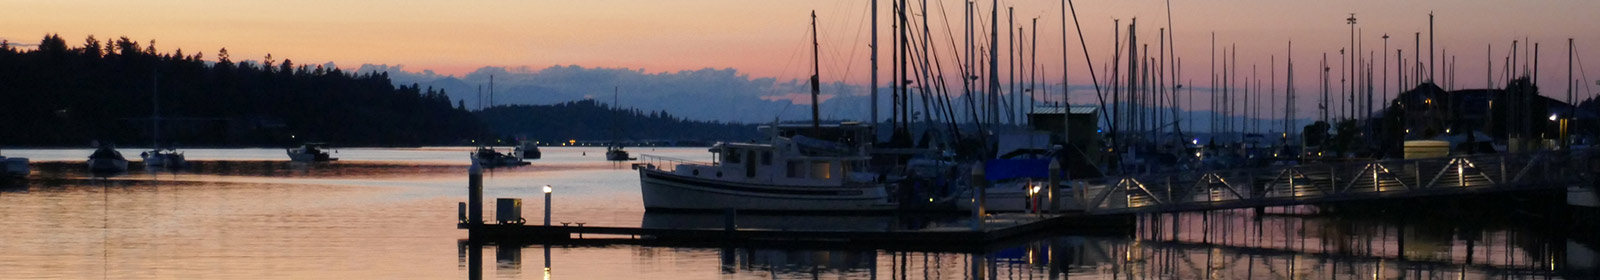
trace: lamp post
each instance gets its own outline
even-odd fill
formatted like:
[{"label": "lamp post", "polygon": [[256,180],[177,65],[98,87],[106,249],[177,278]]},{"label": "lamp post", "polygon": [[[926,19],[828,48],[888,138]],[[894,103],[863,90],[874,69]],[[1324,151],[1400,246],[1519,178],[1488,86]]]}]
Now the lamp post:
[{"label": "lamp post", "polygon": [[551,185],[546,185],[543,187],[544,199],[544,204],[545,208],[544,213],[544,226],[549,227],[551,222],[551,198],[553,189]]}]

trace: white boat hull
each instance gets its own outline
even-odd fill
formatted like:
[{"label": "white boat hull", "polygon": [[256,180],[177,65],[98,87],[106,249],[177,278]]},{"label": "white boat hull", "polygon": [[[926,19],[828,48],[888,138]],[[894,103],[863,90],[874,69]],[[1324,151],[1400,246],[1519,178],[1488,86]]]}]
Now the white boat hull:
[{"label": "white boat hull", "polygon": [[640,169],[642,196],[646,210],[684,210],[717,211],[729,208],[748,211],[793,212],[865,212],[894,210],[898,205],[888,201],[889,196],[883,185],[860,187],[796,186],[760,186],[694,178],[650,169]]},{"label": "white boat hull", "polygon": [[142,159],[146,167],[156,167],[175,168],[187,166],[186,160],[183,155],[178,154],[160,153],[146,153],[146,156]]}]

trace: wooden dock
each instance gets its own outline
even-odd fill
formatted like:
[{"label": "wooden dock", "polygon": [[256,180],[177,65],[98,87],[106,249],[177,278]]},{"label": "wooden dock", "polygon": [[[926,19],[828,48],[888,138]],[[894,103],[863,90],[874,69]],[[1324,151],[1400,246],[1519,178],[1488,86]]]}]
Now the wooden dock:
[{"label": "wooden dock", "polygon": [[549,226],[508,224],[457,225],[469,231],[469,238],[477,242],[494,243],[531,243],[585,245],[612,245],[619,244],[657,246],[715,247],[759,244],[765,246],[809,246],[913,249],[943,251],[972,251],[1027,238],[1059,233],[1100,234],[1129,233],[1133,227],[1132,215],[1089,215],[1081,213],[1046,215],[1007,213],[991,215],[986,221],[985,229],[976,231],[969,227],[938,227],[904,230],[860,229],[816,230],[790,230],[755,228],[665,228],[558,225]]}]

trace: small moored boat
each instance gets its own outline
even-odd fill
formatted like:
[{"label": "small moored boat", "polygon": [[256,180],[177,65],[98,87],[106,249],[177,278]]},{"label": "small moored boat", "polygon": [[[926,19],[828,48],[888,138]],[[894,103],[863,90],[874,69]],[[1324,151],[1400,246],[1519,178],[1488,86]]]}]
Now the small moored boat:
[{"label": "small moored boat", "polygon": [[336,161],[339,159],[331,157],[327,150],[326,145],[322,143],[308,143],[296,148],[285,149],[292,162],[321,162]]},{"label": "small moored boat", "polygon": [[96,173],[115,173],[126,172],[128,168],[128,160],[112,145],[100,145],[88,158],[87,163],[91,172]]}]

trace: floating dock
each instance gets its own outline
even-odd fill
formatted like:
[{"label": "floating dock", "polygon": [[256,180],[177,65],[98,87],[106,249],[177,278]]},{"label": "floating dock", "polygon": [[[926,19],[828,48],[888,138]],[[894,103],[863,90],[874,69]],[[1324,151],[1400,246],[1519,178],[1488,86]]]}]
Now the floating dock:
[{"label": "floating dock", "polygon": [[1014,213],[990,215],[982,229],[975,230],[971,227],[946,226],[900,230],[865,229],[799,230],[756,228],[740,228],[732,225],[722,228],[668,228],[580,226],[569,223],[565,225],[477,224],[459,223],[458,228],[467,229],[471,240],[495,243],[528,243],[594,245],[627,244],[637,245],[716,246],[759,244],[772,246],[795,245],[813,246],[924,249],[959,251],[973,250],[1049,234],[1069,233],[1088,234],[1104,233],[1109,234],[1130,232],[1134,221],[1131,215],[1090,215],[1079,213],[1053,215]]}]

